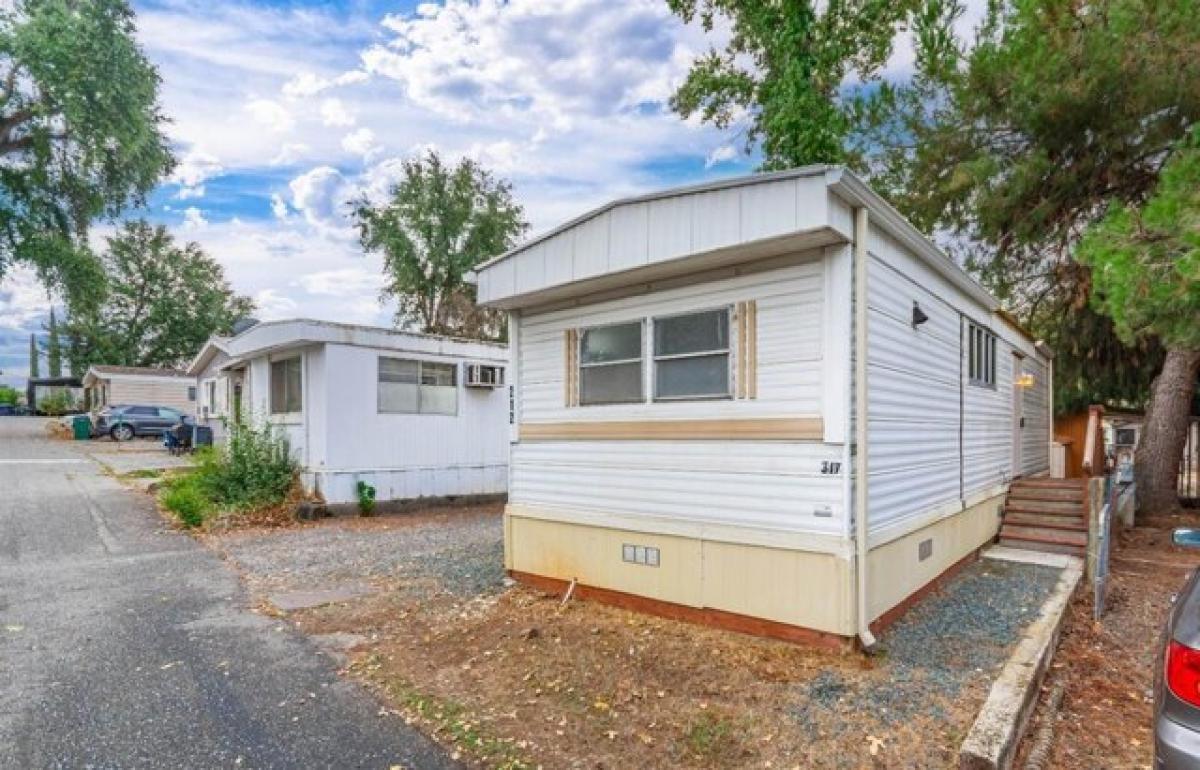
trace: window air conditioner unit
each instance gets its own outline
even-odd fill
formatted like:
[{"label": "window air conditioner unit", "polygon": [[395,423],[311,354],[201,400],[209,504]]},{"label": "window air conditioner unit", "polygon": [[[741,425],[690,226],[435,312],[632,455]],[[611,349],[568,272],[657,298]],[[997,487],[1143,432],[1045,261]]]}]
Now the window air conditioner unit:
[{"label": "window air conditioner unit", "polygon": [[504,367],[495,365],[469,364],[466,368],[466,378],[465,385],[469,387],[496,388],[504,386]]}]

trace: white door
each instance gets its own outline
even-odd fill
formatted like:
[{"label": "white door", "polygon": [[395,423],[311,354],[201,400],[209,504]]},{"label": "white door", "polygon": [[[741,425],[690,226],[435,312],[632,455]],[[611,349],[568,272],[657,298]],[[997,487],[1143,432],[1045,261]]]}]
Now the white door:
[{"label": "white door", "polygon": [[1022,406],[1023,396],[1023,389],[1020,383],[1023,372],[1023,357],[1013,353],[1012,368],[1012,468],[1011,477],[1015,479],[1022,475],[1021,470],[1022,441],[1024,422]]}]

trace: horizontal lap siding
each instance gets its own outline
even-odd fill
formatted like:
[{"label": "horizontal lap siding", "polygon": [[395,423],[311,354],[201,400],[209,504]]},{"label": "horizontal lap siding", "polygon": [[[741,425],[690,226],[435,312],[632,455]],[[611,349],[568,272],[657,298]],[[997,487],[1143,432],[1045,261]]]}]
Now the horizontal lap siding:
[{"label": "horizontal lap siding", "polygon": [[[591,306],[530,316],[521,319],[520,343],[521,413],[522,421],[554,421],[789,416],[820,416],[821,408],[822,310],[823,271],[819,251],[812,254],[813,261],[787,268],[596,304]],[[567,408],[564,404],[564,361],[563,336],[566,329],[636,320],[648,317],[730,306],[745,300],[757,300],[758,354],[758,397],[752,401],[704,401],[580,407]]]},{"label": "horizontal lap siding", "polygon": [[964,323],[963,352],[964,413],[963,448],[964,497],[968,498],[1010,480],[1012,475],[1013,418],[1012,414],[1013,394],[1013,354],[1011,345],[1002,339],[997,339],[996,356],[996,386],[991,388],[968,384],[966,323]]},{"label": "horizontal lap siding", "polygon": [[114,405],[127,404],[157,406],[177,409],[187,414],[193,414],[196,403],[188,398],[189,388],[195,387],[195,380],[181,379],[176,382],[159,382],[113,379],[110,384],[109,403]]},{"label": "horizontal lap siding", "polygon": [[[820,475],[821,461],[840,459],[840,450],[815,443],[706,441],[616,441],[612,442],[531,442],[514,446],[511,471],[510,499],[513,503],[568,508],[586,512],[653,516],[689,522],[747,526],[793,532],[841,533],[841,477]],[[815,509],[828,507],[832,516],[817,516]]]},{"label": "horizontal lap siding", "polygon": [[[933,292],[904,275],[905,261],[894,241],[880,238],[873,243],[868,282],[868,491],[869,531],[876,532],[960,499],[959,419],[960,323],[958,311]],[[916,328],[912,326],[914,300],[929,319]]]},{"label": "horizontal lap siding", "polygon": [[[519,355],[520,413],[522,423],[730,418],[818,417],[822,416],[823,297],[824,275],[820,252],[812,252],[810,261],[774,270],[521,318]],[[821,462],[841,462],[842,446],[814,442],[713,440],[621,441],[523,441],[513,447],[509,497],[513,504],[571,509],[579,513],[638,515],[698,523],[754,527],[789,532],[843,532],[842,476],[821,474]],[[748,299],[757,301],[757,399],[570,407],[564,406],[564,330],[731,305]],[[816,516],[817,508],[828,508],[832,516]]]}]

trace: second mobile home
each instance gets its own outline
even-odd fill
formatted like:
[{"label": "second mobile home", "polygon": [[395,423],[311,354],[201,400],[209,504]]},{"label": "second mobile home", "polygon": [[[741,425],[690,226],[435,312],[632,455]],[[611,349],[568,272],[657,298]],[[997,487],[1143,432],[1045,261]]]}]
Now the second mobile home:
[{"label": "second mobile home", "polygon": [[1007,320],[997,301],[850,172],[834,167],[811,167],[684,188],[616,202],[578,218],[482,266],[477,273],[479,301],[509,311],[514,410],[505,545],[506,568],[517,577],[548,585],[575,584],[600,596],[661,611],[790,638],[871,636],[869,632],[922,588],[995,537],[1002,500],[1012,478],[1046,472],[1050,437],[1050,352]]}]

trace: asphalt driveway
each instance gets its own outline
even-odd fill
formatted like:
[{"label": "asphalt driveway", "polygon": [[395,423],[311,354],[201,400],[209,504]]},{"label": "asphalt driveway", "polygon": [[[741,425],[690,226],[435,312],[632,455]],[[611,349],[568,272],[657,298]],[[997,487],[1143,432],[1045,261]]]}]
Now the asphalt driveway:
[{"label": "asphalt driveway", "polygon": [[148,499],[125,489],[73,443],[48,440],[41,420],[0,417],[0,768],[219,768],[445,768],[457,766],[439,748],[392,715],[356,685],[337,678],[334,663],[288,624],[249,611],[237,576],[216,555],[163,524]]}]

